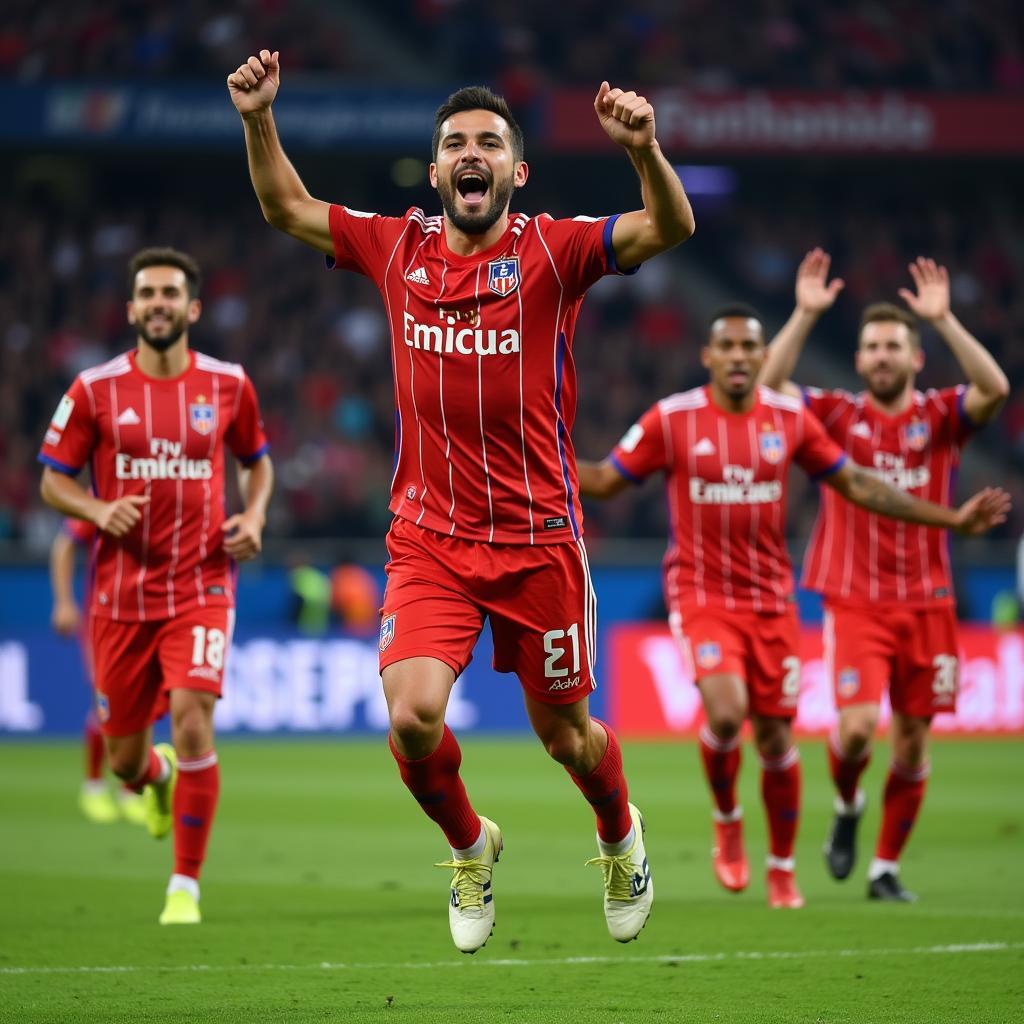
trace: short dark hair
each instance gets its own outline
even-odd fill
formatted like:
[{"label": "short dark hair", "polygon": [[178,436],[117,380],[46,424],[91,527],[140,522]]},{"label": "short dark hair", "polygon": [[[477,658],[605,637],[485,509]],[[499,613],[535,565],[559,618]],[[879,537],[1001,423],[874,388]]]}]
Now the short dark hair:
[{"label": "short dark hair", "polygon": [[907,309],[890,302],[878,302],[868,305],[862,312],[858,336],[858,341],[864,329],[869,323],[882,322],[894,322],[902,324],[908,328],[911,344],[915,346],[920,346],[920,332],[916,318]]},{"label": "short dark hair", "polygon": [[508,125],[514,159],[521,162],[524,155],[524,139],[522,129],[514,118],[506,100],[484,86],[468,86],[453,92],[437,110],[435,116],[435,126],[432,139],[432,159],[436,161],[443,123],[456,113],[472,110],[485,110],[493,113],[504,119]]},{"label": "short dark hair", "polygon": [[719,319],[736,317],[746,319],[752,319],[756,321],[763,327],[763,322],[762,318],[755,308],[746,302],[731,302],[716,309],[709,318],[708,324],[709,330]]},{"label": "short dark hair", "polygon": [[195,260],[187,254],[171,247],[149,247],[136,252],[129,261],[128,274],[129,295],[133,294],[136,275],[145,268],[156,266],[170,266],[181,270],[186,277],[189,299],[198,299],[201,283],[201,272]]}]

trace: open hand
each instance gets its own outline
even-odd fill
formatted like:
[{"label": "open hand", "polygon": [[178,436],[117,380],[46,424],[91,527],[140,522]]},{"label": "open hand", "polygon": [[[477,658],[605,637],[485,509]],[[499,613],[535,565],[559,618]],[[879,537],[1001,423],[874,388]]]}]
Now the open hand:
[{"label": "open hand", "polygon": [[262,550],[262,523],[244,512],[230,516],[221,526],[224,537],[223,545],[225,552],[237,561],[244,561],[254,558]]},{"label": "open hand", "polygon": [[252,56],[235,71],[227,77],[227,84],[232,101],[241,115],[256,113],[269,108],[275,99],[280,83],[280,71],[279,52],[262,49],[258,57]]},{"label": "open hand", "polygon": [[957,523],[954,528],[958,534],[965,536],[980,536],[1005,521],[1011,506],[1011,500],[1009,494],[1000,488],[988,487],[978,492],[961,505],[957,511]]},{"label": "open hand", "polygon": [[918,257],[908,268],[917,290],[916,294],[908,289],[904,288],[899,289],[898,294],[919,318],[933,322],[941,319],[950,312],[950,289],[948,272],[945,267],[937,264],[933,259]]},{"label": "open hand", "polygon": [[831,257],[819,247],[807,253],[798,268],[795,291],[797,308],[808,313],[820,314],[831,308],[845,283],[842,279],[834,278],[831,282],[827,281]]},{"label": "open hand", "polygon": [[639,96],[633,91],[625,92],[619,88],[612,89],[607,81],[602,81],[594,106],[601,125],[612,141],[627,148],[636,149],[650,147],[655,138],[655,126],[654,109],[644,96]]}]

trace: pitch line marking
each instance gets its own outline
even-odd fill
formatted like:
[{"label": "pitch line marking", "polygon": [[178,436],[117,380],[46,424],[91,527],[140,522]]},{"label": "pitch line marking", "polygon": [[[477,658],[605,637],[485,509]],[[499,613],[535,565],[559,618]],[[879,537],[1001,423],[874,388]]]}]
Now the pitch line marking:
[{"label": "pitch line marking", "polygon": [[666,954],[651,956],[584,956],[542,959],[508,958],[474,961],[462,959],[428,962],[350,962],[322,962],[315,964],[236,964],[65,966],[0,966],[0,976],[48,974],[118,974],[151,972],[310,971],[432,970],[441,968],[540,967],[586,965],[705,963],[734,961],[795,960],[819,958],[852,958],[870,956],[952,955],[978,953],[1013,952],[1024,950],[1024,942],[979,942],[902,948],[848,949],[789,951],[741,951],[710,953]]}]

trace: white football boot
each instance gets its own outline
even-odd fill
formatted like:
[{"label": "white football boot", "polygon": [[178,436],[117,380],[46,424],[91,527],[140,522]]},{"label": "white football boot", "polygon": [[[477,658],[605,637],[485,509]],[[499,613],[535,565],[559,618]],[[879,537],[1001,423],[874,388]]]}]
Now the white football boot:
[{"label": "white football boot", "polygon": [[480,816],[485,840],[484,849],[480,856],[469,859],[454,859],[436,864],[437,867],[448,868],[453,870],[449,907],[449,922],[452,939],[459,950],[471,954],[484,946],[493,931],[495,915],[491,878],[493,866],[498,860],[503,847],[501,831],[493,821]]},{"label": "white football boot", "polygon": [[645,826],[641,812],[630,802],[629,808],[635,834],[634,842],[627,851],[618,855],[601,854],[585,863],[599,865],[603,871],[605,891],[604,911],[610,935],[619,942],[630,942],[638,937],[650,914],[653,901],[653,883],[643,841]]}]

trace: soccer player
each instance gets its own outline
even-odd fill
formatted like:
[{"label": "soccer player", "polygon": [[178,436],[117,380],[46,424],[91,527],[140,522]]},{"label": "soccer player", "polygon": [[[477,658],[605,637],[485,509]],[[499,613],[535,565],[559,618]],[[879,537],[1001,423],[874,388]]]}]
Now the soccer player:
[{"label": "soccer player", "polygon": [[[234,621],[234,561],[258,554],[273,477],[255,392],[242,368],[189,350],[188,329],[200,316],[199,269],[190,256],[167,247],[138,251],[130,262],[127,316],[137,335],[136,349],[79,374],[57,407],[40,452],[43,499],[64,514],[91,522],[97,527],[91,619],[91,648],[97,713],[113,772],[145,796],[149,831],[157,839],[174,830],[174,866],[160,923],[199,923],[199,877],[219,793],[219,772],[213,734],[213,716]],[[224,445],[249,469],[245,511],[227,518],[224,509]],[[165,690],[169,690],[173,745],[152,745],[151,724]],[[88,493],[75,478],[88,462],[94,490]]]},{"label": "soccer player", "polygon": [[602,463],[579,462],[582,495],[606,499],[657,471],[665,472],[671,519],[670,545],[664,561],[664,589],[671,627],[692,664],[707,718],[698,745],[714,803],[713,869],[721,885],[734,892],[746,888],[749,876],[735,787],[740,765],[739,732],[749,715],[762,767],[762,794],[767,815],[770,849],[767,864],[768,903],[771,907],[796,908],[804,904],[795,879],[794,844],[799,816],[801,781],[799,755],[790,735],[800,687],[799,636],[791,570],[784,539],[787,475],[791,461],[859,507],[898,519],[979,534],[1004,518],[1009,499],[1001,490],[985,490],[956,510],[907,496],[849,458],[799,400],[756,385],[765,353],[763,325],[753,308],[739,303],[716,312],[701,356],[710,384],[665,398],[648,410]]},{"label": "soccer player", "polygon": [[494,924],[492,868],[502,848],[501,830],[472,807],[460,776],[461,752],[443,717],[453,683],[466,666],[486,617],[492,622],[495,670],[518,674],[531,724],[550,755],[564,766],[595,812],[609,933],[621,942],[636,938],[647,919],[653,897],[640,813],[629,803],[619,744],[610,728],[589,716],[588,695],[594,687],[595,599],[588,569],[571,436],[575,404],[573,329],[584,292],[603,275],[631,269],[692,234],[692,215],[681,184],[658,148],[653,107],[643,97],[602,84],[594,105],[600,123],[611,139],[625,148],[640,178],[644,209],[607,218],[562,220],[508,213],[512,192],[527,182],[522,133],[503,99],[480,87],[459,90],[437,111],[429,182],[438,191],[444,214],[430,217],[417,208],[390,218],[311,198],[280,146],[270,108],[280,84],[279,53],[263,50],[227,77],[231,97],[243,119],[251,178],[268,222],[328,255],[330,264],[370,276],[381,292],[391,327],[397,434],[387,582],[379,640],[381,673],[390,715],[390,745],[403,781],[451,846],[450,930],[456,947],[470,954],[485,944]]},{"label": "soccer player", "polygon": [[[929,772],[927,737],[934,714],[955,711],[959,672],[954,599],[947,539],[933,529],[881,523],[874,513],[854,508],[835,493],[825,492],[804,563],[803,584],[825,596],[824,644],[840,719],[829,745],[830,772],[836,789],[835,817],[824,849],[828,868],[835,879],[848,878],[855,864],[857,827],[866,802],[858,783],[870,757],[882,693],[887,686],[892,706],[892,760],[884,788],[881,831],[868,874],[868,897],[906,902],[915,898],[899,881],[899,860],[919,812]],[[994,360],[951,312],[948,272],[931,259],[919,258],[908,267],[915,287],[898,291],[910,310],[891,303],[872,304],[863,311],[855,365],[867,389],[857,394],[798,387],[789,381],[808,335],[843,287],[842,279],[828,280],[830,256],[817,248],[804,257],[797,274],[795,311],[769,347],[763,381],[803,400],[845,452],[900,491],[947,502],[955,486],[961,447],[975,430],[993,418],[1010,393],[1007,379]],[[925,362],[916,320],[928,321],[954,354],[969,384],[940,390],[917,391],[914,378]]]},{"label": "soccer player", "polygon": [[[88,584],[83,602],[86,612],[85,617],[75,597],[73,585],[76,548],[88,549],[95,541],[95,526],[83,520],[67,518],[52,542],[50,553],[50,572],[53,601],[51,624],[57,635],[78,638],[86,677],[92,686],[92,669],[89,641],[88,609],[90,602]],[[136,824],[146,823],[142,798],[124,783],[115,802],[103,776],[105,760],[104,741],[93,706],[86,715],[83,731],[85,770],[79,797],[79,806],[86,819],[96,823],[112,823],[122,818]]]}]

